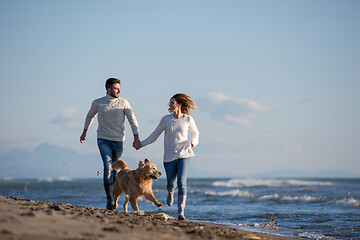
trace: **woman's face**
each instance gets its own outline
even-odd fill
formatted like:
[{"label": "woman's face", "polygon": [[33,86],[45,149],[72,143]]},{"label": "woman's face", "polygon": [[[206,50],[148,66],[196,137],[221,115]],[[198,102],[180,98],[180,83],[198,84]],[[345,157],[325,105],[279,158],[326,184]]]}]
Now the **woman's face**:
[{"label": "woman's face", "polygon": [[175,112],[179,110],[180,109],[181,111],[181,104],[178,104],[176,100],[173,98],[171,98],[169,104],[170,109],[169,107],[170,112]]}]

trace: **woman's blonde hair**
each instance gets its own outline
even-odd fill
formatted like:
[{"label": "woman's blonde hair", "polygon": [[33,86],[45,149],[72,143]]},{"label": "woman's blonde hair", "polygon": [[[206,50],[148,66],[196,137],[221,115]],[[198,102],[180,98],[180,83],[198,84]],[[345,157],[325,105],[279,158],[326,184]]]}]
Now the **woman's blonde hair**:
[{"label": "woman's blonde hair", "polygon": [[186,114],[189,115],[190,115],[190,109],[191,109],[195,110],[196,104],[189,96],[183,93],[177,93],[170,99],[174,98],[178,104],[181,104],[181,112]]}]

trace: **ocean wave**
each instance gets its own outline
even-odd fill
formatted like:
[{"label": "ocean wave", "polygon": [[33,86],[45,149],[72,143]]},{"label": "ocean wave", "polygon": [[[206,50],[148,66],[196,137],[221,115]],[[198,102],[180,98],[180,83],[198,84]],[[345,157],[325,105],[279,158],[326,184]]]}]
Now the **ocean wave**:
[{"label": "ocean wave", "polygon": [[329,200],[329,198],[325,197],[314,197],[307,195],[300,196],[285,194],[279,194],[261,195],[253,193],[246,191],[234,190],[230,191],[218,192],[214,191],[210,190],[212,191],[207,191],[206,190],[205,195],[210,196],[231,196],[243,198],[254,199],[261,199],[275,201],[288,201],[309,202],[319,202],[327,200]]},{"label": "ocean wave", "polygon": [[206,190],[205,195],[210,196],[234,196],[244,198],[257,198],[259,195],[251,193],[247,191],[234,190],[232,191],[219,192],[211,191],[207,191]]},{"label": "ocean wave", "polygon": [[318,181],[297,180],[289,179],[260,179],[248,178],[246,179],[232,179],[225,181],[216,181],[211,185],[215,186],[232,188],[251,187],[272,187],[289,186],[293,185],[294,186],[328,186],[333,184],[332,182]]},{"label": "ocean wave", "polygon": [[10,177],[6,177],[1,179],[0,178],[0,182],[11,182],[15,181],[15,179]]},{"label": "ocean wave", "polygon": [[349,198],[345,198],[341,200],[338,200],[335,202],[341,205],[344,205],[356,208],[360,208],[360,200],[355,199],[351,197]]},{"label": "ocean wave", "polygon": [[300,196],[285,194],[280,195],[278,194],[274,194],[270,195],[265,195],[258,198],[261,199],[266,199],[276,201],[281,201],[279,200],[286,201],[292,201],[309,202],[319,202],[327,200],[329,200],[329,198],[325,197],[314,197],[307,195]]},{"label": "ocean wave", "polygon": [[74,180],[68,177],[62,176],[58,178],[42,178],[37,180],[40,182],[50,182],[50,183],[58,181],[69,182]]},{"label": "ocean wave", "polygon": [[314,232],[304,232],[299,234],[299,237],[309,239],[314,239],[319,240],[317,239],[332,240],[337,240],[337,238],[327,236],[323,234]]}]

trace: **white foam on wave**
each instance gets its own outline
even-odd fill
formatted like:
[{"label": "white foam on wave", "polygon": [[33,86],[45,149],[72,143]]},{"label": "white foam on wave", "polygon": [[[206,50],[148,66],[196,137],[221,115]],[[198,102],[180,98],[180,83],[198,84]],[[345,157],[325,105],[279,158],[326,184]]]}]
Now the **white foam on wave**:
[{"label": "white foam on wave", "polygon": [[285,195],[280,199],[283,200],[290,201],[294,201],[311,202],[318,202],[323,200],[327,198],[321,197],[314,197],[307,195],[301,196],[297,196]]},{"label": "white foam on wave", "polygon": [[205,192],[205,195],[210,196],[234,196],[244,198],[256,198],[259,196],[256,194],[254,194],[247,191],[233,190],[234,191],[217,192],[213,191],[209,191]]},{"label": "white foam on wave", "polygon": [[324,181],[315,181],[299,180],[286,180],[286,183],[290,185],[305,186],[330,186],[334,184],[332,182]]},{"label": "white foam on wave", "polygon": [[330,182],[318,181],[294,180],[292,179],[264,179],[248,178],[246,179],[232,179],[225,181],[216,181],[211,185],[215,186],[232,188],[251,187],[270,187],[291,186],[291,185],[298,186],[328,186],[334,184]]},{"label": "white foam on wave", "polygon": [[52,183],[50,182],[61,181],[74,181],[71,178],[63,176],[62,176],[58,178],[46,178],[38,179],[39,182],[48,182]]},{"label": "white foam on wave", "polygon": [[14,179],[10,177],[7,177],[0,179],[0,181],[6,182],[10,182],[14,181]]},{"label": "white foam on wave", "polygon": [[259,199],[263,199],[276,200],[280,200],[281,198],[281,196],[277,194],[272,194],[270,195],[264,195],[260,197],[259,198]]},{"label": "white foam on wave", "polygon": [[360,208],[360,200],[355,199],[351,197],[349,198],[345,198],[341,200],[336,201],[338,204],[350,206],[351,207]]},{"label": "white foam on wave", "polygon": [[299,237],[308,239],[325,240],[336,240],[337,238],[327,236],[323,234],[314,232],[304,232],[299,234]]},{"label": "white foam on wave", "polygon": [[284,194],[278,195],[280,194],[260,195],[256,194],[246,191],[235,190],[229,191],[220,192],[212,191],[213,190],[205,192],[205,195],[210,196],[231,196],[243,198],[254,199],[254,198],[275,201],[281,201],[279,200],[286,201],[291,201],[312,202],[317,202],[326,200],[328,198],[320,197],[313,197],[308,195],[298,196],[294,195]]},{"label": "white foam on wave", "polygon": [[281,201],[292,201],[309,202],[318,202],[323,201],[328,199],[325,197],[314,197],[307,195],[300,196],[285,194],[281,195],[277,194],[274,194],[270,195],[265,195],[258,198],[261,199],[265,199],[277,201],[283,200]]}]

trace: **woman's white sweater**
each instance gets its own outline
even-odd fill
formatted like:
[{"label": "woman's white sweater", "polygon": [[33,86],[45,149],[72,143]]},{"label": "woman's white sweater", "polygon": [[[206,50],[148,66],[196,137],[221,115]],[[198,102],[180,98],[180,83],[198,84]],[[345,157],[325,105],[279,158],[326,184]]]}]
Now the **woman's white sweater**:
[{"label": "woman's white sweater", "polygon": [[[191,145],[196,146],[199,141],[199,132],[196,126],[194,119],[188,115],[184,115],[183,119],[178,119],[173,116],[173,114],[169,114],[162,118],[159,124],[153,132],[146,139],[141,142],[143,146],[153,143],[160,136],[163,131],[165,131],[164,138],[164,154],[163,158],[164,162],[169,162],[179,158],[193,157],[194,155]],[[189,139],[188,135],[189,129],[191,134],[191,142]]]}]

